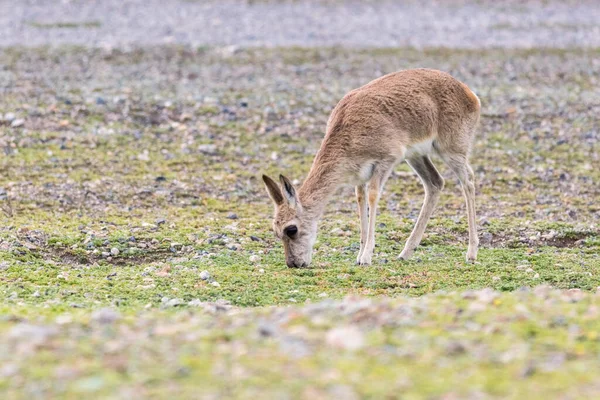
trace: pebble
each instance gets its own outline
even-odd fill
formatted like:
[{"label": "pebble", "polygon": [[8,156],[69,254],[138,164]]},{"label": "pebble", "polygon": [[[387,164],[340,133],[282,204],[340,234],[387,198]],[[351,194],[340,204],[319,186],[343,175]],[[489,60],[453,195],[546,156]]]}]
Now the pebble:
[{"label": "pebble", "polygon": [[11,127],[16,128],[16,127],[20,127],[24,125],[25,121],[24,119],[14,119],[11,123]]},{"label": "pebble", "polygon": [[116,256],[119,255],[120,252],[118,248],[114,247],[112,248],[111,248],[110,252],[112,256]]},{"label": "pebble", "polygon": [[357,327],[351,326],[343,326],[334,328],[328,331],[326,335],[326,341],[328,345],[345,350],[355,351],[361,349],[365,344],[364,335]]},{"label": "pebble", "polygon": [[480,244],[489,244],[491,243],[493,239],[493,235],[492,234],[488,232],[484,232],[482,235]]},{"label": "pebble", "polygon": [[112,323],[120,318],[120,313],[112,308],[101,308],[101,309],[94,311],[91,316],[93,320],[101,324],[108,324]]},{"label": "pebble", "polygon": [[234,220],[238,219],[238,217],[236,213],[229,213],[227,217],[229,219]]},{"label": "pebble", "polygon": [[217,146],[214,144],[203,144],[198,146],[198,151],[204,154],[211,155],[215,155],[217,152]]},{"label": "pebble", "polygon": [[200,300],[198,299],[194,299],[188,302],[188,304],[189,306],[198,307],[202,305],[204,303]]},{"label": "pebble", "polygon": [[170,299],[165,302],[162,303],[164,303],[166,307],[175,307],[184,304],[184,302],[182,299],[176,298],[172,298],[174,299]]},{"label": "pebble", "polygon": [[258,255],[251,255],[249,258],[250,262],[256,263],[257,262],[261,259],[260,258]]},{"label": "pebble", "polygon": [[218,282],[214,281],[210,283],[212,284],[211,285],[216,287],[220,287],[220,284]]},{"label": "pebble", "polygon": [[12,122],[16,119],[16,115],[14,113],[10,112],[4,115],[4,121],[11,123]]},{"label": "pebble", "polygon": [[203,280],[209,280],[211,277],[210,273],[207,271],[205,270],[200,273],[200,278]]}]

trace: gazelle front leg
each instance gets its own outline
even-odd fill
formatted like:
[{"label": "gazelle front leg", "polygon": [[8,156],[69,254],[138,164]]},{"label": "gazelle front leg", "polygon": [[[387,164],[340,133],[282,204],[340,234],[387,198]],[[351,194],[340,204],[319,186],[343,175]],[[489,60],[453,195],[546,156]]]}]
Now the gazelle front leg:
[{"label": "gazelle front leg", "polygon": [[364,265],[370,265],[375,244],[375,238],[376,218],[378,201],[385,182],[392,171],[393,165],[392,165],[387,168],[376,171],[368,184],[368,212],[369,216],[368,227],[368,234],[364,248],[359,258],[359,264]]},{"label": "gazelle front leg", "polygon": [[366,199],[367,195],[367,184],[362,184],[355,187],[356,197],[358,205],[358,214],[360,221],[360,249],[359,253],[357,257],[357,263],[361,263],[361,256],[363,253],[367,239],[369,226],[368,223],[368,207]]}]

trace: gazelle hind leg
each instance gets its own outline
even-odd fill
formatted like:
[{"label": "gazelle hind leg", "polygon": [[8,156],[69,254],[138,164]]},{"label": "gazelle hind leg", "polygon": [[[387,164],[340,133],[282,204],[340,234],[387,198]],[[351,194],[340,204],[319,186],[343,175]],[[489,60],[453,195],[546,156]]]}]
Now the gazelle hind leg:
[{"label": "gazelle hind leg", "polygon": [[472,262],[476,260],[477,256],[479,240],[478,239],[476,223],[475,197],[474,174],[472,169],[468,162],[466,155],[453,155],[451,156],[445,155],[444,160],[453,172],[457,175],[462,187],[466,203],[469,234],[469,243],[466,258],[468,262]]},{"label": "gazelle hind leg", "polygon": [[437,203],[441,192],[444,186],[444,180],[435,167],[428,156],[419,156],[406,161],[417,174],[420,178],[425,188],[425,198],[419,215],[412,232],[407,241],[403,250],[400,255],[400,258],[406,260],[412,255],[416,247],[419,245],[428,222]]},{"label": "gazelle hind leg", "polygon": [[360,222],[360,249],[359,253],[357,257],[357,263],[360,263],[361,257],[364,250],[368,234],[368,215],[367,192],[367,184],[363,184],[356,186],[355,190],[358,208],[358,214]]}]

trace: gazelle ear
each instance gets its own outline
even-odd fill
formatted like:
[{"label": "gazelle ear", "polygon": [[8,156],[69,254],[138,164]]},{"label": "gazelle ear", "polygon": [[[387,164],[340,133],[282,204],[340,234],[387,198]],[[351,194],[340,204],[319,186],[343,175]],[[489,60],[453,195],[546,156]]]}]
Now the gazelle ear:
[{"label": "gazelle ear", "polygon": [[262,177],[265,184],[266,189],[270,197],[275,204],[275,205],[279,205],[283,204],[284,200],[281,190],[278,184],[274,180],[264,174]]},{"label": "gazelle ear", "polygon": [[282,175],[279,176],[280,180],[283,194],[288,202],[292,207],[296,207],[299,203],[296,193],[296,191],[292,183],[289,179]]}]

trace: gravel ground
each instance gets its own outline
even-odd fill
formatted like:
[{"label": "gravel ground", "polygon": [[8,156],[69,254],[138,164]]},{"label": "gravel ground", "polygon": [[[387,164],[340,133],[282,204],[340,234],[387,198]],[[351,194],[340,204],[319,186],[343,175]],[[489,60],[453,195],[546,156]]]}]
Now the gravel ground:
[{"label": "gravel ground", "polygon": [[32,46],[69,44],[106,47],[121,47],[173,43],[189,45],[282,46],[343,46],[480,48],[493,47],[518,48],[542,47],[563,48],[600,46],[600,3],[593,1],[537,1],[515,2],[469,1],[346,2],[338,1],[331,3],[316,1],[296,2],[274,1],[116,0],[90,1],[0,0],[0,46],[26,45]]},{"label": "gravel ground", "polygon": [[[157,1],[0,1],[0,399],[43,398],[190,398],[377,399],[382,398],[437,399],[599,399],[600,309],[600,150],[600,54],[597,4],[460,2],[391,3],[259,2],[173,1],[170,8]],[[456,178],[436,159],[447,185],[421,246],[410,262],[395,260],[422,206],[423,187],[406,165],[399,167],[386,187],[378,219],[375,264],[368,269],[354,266],[359,232],[352,187],[336,195],[321,227],[312,269],[286,269],[280,242],[269,231],[272,208],[259,177],[281,173],[302,181],[323,135],[329,111],[345,92],[385,73],[412,67],[432,67],[448,71],[470,85],[482,99],[483,111],[471,161],[475,170],[481,247],[477,264],[464,264],[467,231],[463,201]],[[391,49],[359,49],[355,46],[398,46]],[[408,45],[441,48],[409,49]]]}]

